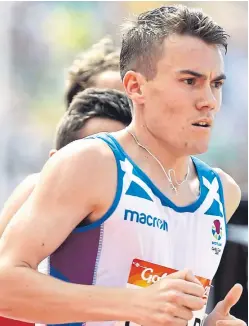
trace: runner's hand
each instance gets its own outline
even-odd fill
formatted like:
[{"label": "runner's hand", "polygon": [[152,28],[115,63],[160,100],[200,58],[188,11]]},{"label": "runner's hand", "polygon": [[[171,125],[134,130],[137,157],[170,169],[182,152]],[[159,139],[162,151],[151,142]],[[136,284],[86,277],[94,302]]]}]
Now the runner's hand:
[{"label": "runner's hand", "polygon": [[140,298],[137,300],[138,309],[140,309],[140,318],[134,322],[144,326],[183,326],[187,325],[187,322],[193,318],[193,312],[202,309],[206,302],[203,298],[204,292],[204,288],[197,278],[193,274],[190,270],[184,270],[169,275],[152,285],[144,289],[138,290]]}]

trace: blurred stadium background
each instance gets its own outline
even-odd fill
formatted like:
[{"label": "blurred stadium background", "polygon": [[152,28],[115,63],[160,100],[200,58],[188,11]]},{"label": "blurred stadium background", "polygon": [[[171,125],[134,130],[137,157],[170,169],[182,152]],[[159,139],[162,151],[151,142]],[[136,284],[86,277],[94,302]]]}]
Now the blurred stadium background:
[{"label": "blurred stadium background", "polygon": [[242,189],[243,199],[240,206],[229,227],[229,239],[222,261],[214,282],[215,287],[212,293],[209,309],[220,300],[235,282],[241,282],[245,289],[240,303],[233,309],[233,313],[247,322],[248,318],[247,279],[247,263],[248,243],[247,232],[248,220],[248,135],[247,98],[248,82],[247,78],[248,66],[248,5],[246,1],[231,1],[137,2],[107,2],[103,1],[67,2],[0,2],[0,87],[1,91],[0,112],[0,125],[2,133],[0,139],[0,173],[1,177],[0,190],[0,208],[16,185],[29,174],[40,170],[47,159],[49,150],[52,146],[55,125],[65,109],[64,98],[64,81],[68,69],[76,55],[106,35],[112,36],[118,46],[120,42],[119,27],[125,17],[164,4],[182,3],[192,7],[200,7],[226,29],[230,37],[228,52],[225,58],[227,79],[224,89],[222,109],[217,118],[209,151],[200,157],[211,165],[220,167],[233,176]]}]

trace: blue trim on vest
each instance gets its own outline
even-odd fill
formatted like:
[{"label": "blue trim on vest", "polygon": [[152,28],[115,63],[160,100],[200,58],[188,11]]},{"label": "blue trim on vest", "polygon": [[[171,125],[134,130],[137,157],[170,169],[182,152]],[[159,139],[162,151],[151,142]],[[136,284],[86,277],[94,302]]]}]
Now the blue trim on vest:
[{"label": "blue trim on vest", "polygon": [[56,269],[50,264],[50,270],[49,275],[50,275],[56,278],[66,282],[69,282],[69,279],[67,278],[60,272]]},{"label": "blue trim on vest", "polygon": [[113,142],[109,139],[107,134],[103,133],[100,133],[93,136],[88,137],[85,139],[100,139],[102,140],[109,146],[113,153],[116,161],[117,167],[117,182],[116,193],[112,204],[106,213],[98,220],[88,225],[78,227],[73,230],[73,233],[79,233],[87,231],[95,228],[98,227],[108,219],[113,213],[117,207],[121,197],[123,185],[123,178],[125,173],[121,168],[120,160],[124,160],[123,156],[121,155],[120,154],[119,150],[114,142]]},{"label": "blue trim on vest", "polygon": [[140,185],[133,181],[132,181],[128,189],[125,194],[131,196],[139,198],[142,198],[151,201],[153,201],[149,195],[147,193]]},{"label": "blue trim on vest", "polygon": [[79,323],[69,323],[63,324],[65,323],[61,324],[49,324],[46,326],[81,326],[85,324],[81,322]]},{"label": "blue trim on vest", "polygon": [[46,326],[81,326],[85,324],[81,322],[79,323],[69,323],[63,324],[65,323],[61,324],[49,324]]},{"label": "blue trim on vest", "polygon": [[[140,168],[129,156],[124,150],[117,140],[110,134],[107,136],[112,139],[115,144],[124,157],[132,164],[134,168],[133,170],[135,175],[142,179],[150,188],[155,196],[159,198],[163,206],[169,207],[178,212],[195,212],[200,206],[203,202],[206,196],[205,196],[207,192],[203,191],[204,187],[202,179],[202,176],[206,176],[207,172],[207,165],[195,157],[191,157],[192,160],[197,172],[198,177],[200,184],[200,195],[197,200],[193,203],[189,205],[185,206],[177,206],[159,190],[151,180]],[[209,172],[212,169],[208,168]]]},{"label": "blue trim on vest", "polygon": [[227,242],[228,234],[228,225],[226,216],[226,212],[224,196],[223,186],[219,175],[216,171],[212,170],[216,177],[218,181],[219,187],[219,193],[221,202],[223,206],[224,216],[223,215],[225,226],[225,230],[226,240]]},{"label": "blue trim on vest", "polygon": [[205,215],[209,215],[219,217],[223,217],[223,215],[220,209],[220,203],[219,205],[218,201],[214,200],[212,204],[209,208],[205,213]]}]

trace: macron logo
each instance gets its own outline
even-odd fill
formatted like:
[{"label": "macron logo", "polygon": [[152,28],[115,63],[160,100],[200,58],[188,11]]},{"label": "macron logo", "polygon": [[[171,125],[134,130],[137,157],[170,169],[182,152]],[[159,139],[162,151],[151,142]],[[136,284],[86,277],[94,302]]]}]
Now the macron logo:
[{"label": "macron logo", "polygon": [[156,217],[152,217],[151,215],[147,215],[143,213],[140,213],[136,211],[128,210],[127,209],[125,210],[124,219],[125,221],[136,222],[136,223],[145,224],[151,227],[158,228],[161,230],[166,231],[168,231],[168,225],[166,221],[158,218]]}]

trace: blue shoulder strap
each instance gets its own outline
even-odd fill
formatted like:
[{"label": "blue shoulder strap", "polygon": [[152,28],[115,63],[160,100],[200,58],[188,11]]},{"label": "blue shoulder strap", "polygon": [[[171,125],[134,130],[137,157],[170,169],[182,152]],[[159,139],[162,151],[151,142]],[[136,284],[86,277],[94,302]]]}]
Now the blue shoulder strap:
[{"label": "blue shoulder strap", "polygon": [[110,134],[103,132],[90,136],[89,136],[84,139],[100,139],[102,140],[109,146],[113,153],[116,159],[116,161],[121,161],[125,160],[125,156],[124,154],[117,145],[117,143],[112,139],[114,138],[108,135]]},{"label": "blue shoulder strap", "polygon": [[218,188],[217,192],[219,196],[219,199],[223,207],[223,213],[221,212],[217,201],[216,200],[207,213],[208,214],[215,215],[215,214],[219,216],[224,217],[225,221],[226,221],[225,207],[223,189],[222,183],[219,174],[215,171],[208,165],[199,159],[195,157],[192,157],[192,158],[194,162],[200,179],[200,184],[205,195],[210,191],[212,190],[213,185],[215,178],[218,182]]}]

